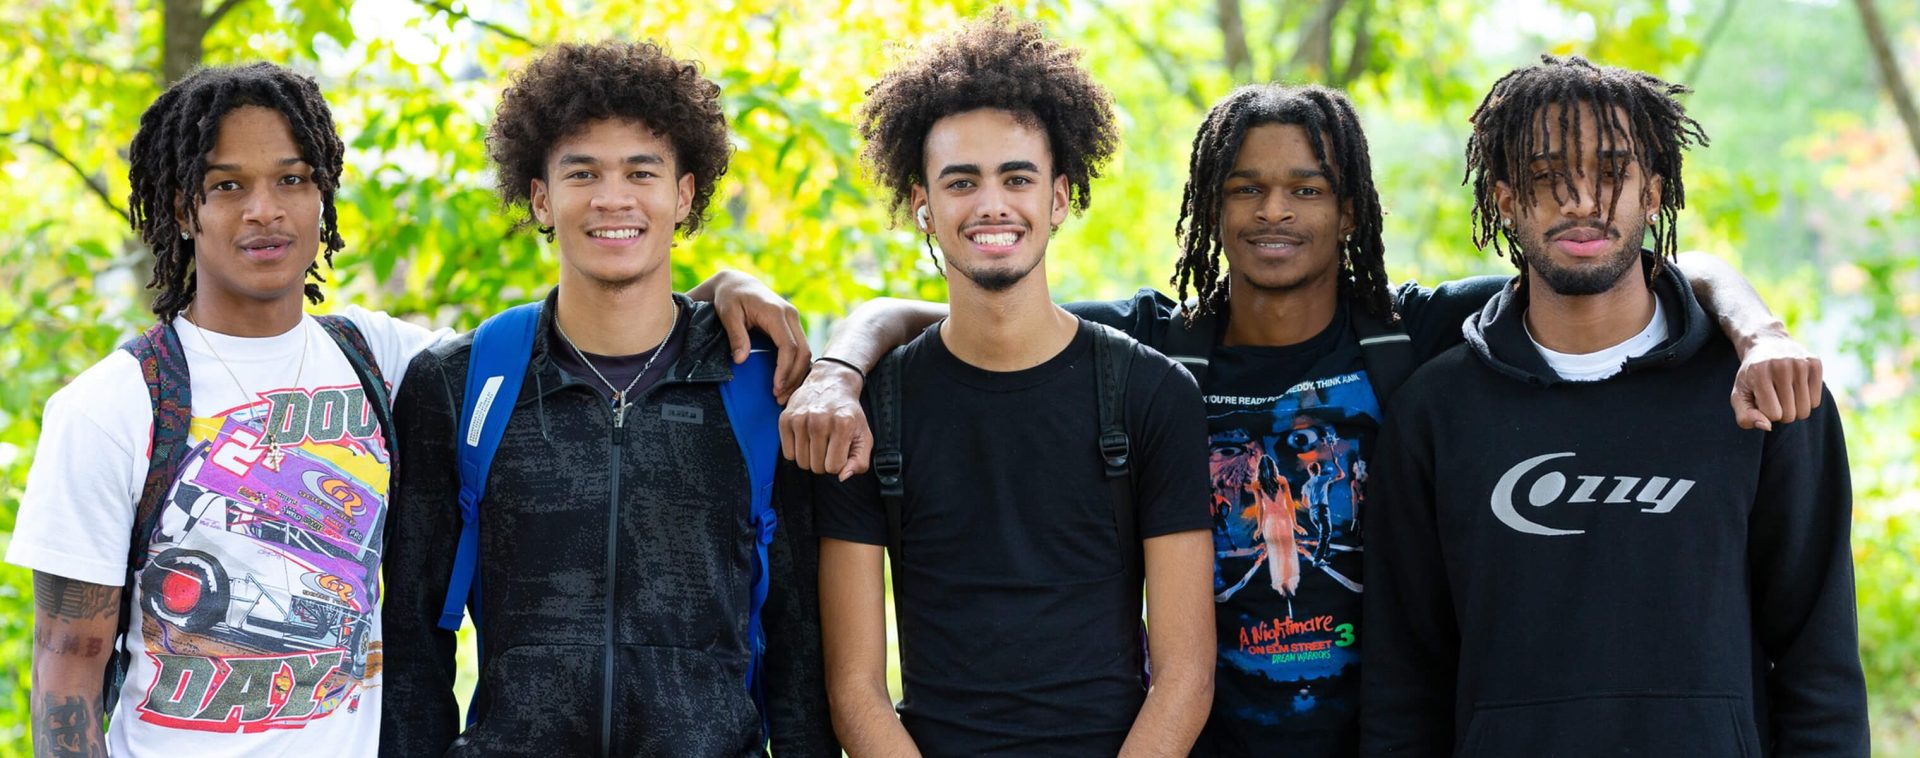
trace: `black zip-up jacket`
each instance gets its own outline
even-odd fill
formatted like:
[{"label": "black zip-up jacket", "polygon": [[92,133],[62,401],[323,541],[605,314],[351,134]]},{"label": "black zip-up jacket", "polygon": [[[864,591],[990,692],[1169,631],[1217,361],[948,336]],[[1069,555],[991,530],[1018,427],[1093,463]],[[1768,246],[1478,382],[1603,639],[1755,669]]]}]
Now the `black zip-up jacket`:
[{"label": "black zip-up jacket", "polygon": [[1849,543],[1850,487],[1842,430],[1830,395],[1809,419],[1764,431],[1739,429],[1725,399],[1739,361],[1673,266],[1666,266],[1653,287],[1667,315],[1670,338],[1605,380],[1573,383],[1555,375],[1522,329],[1525,294],[1507,289],[1465,326],[1467,340],[1416,371],[1396,398],[1370,481],[1365,610],[1370,634],[1364,649],[1363,754],[1396,756],[1717,758],[1723,756],[1867,756],[1867,701],[1859,659]]},{"label": "black zip-up jacket", "polygon": [[[748,472],[717,387],[732,375],[728,343],[711,307],[680,298],[687,320],[684,349],[662,380],[637,399],[616,428],[607,401],[580,377],[568,376],[550,360],[551,295],[539,326],[529,369],[493,464],[479,519],[482,661],[470,727],[456,724],[454,634],[437,628],[460,529],[455,447],[472,334],[439,343],[413,360],[394,406],[400,446],[385,559],[383,755],[738,756],[763,752],[762,722],[745,684],[749,663],[747,632],[755,548]],[[765,676],[772,749],[778,755],[838,755],[826,704],[817,603],[817,547],[805,482],[785,463],[775,485],[778,528],[770,549],[771,583],[762,618],[767,640]]]}]

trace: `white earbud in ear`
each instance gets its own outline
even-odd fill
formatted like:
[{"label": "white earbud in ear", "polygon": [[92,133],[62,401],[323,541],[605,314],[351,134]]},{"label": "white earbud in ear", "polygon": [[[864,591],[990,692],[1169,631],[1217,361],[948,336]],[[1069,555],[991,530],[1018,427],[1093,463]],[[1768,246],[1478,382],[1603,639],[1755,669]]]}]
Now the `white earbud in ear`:
[{"label": "white earbud in ear", "polygon": [[916,214],[917,227],[924,232],[931,233],[928,206],[923,205],[918,207]]}]

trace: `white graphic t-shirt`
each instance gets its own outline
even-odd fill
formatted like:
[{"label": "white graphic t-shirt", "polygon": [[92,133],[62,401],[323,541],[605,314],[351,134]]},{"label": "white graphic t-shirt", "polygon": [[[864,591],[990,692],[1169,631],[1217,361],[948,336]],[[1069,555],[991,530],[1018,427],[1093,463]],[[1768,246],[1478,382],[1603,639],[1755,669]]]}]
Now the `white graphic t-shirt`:
[{"label": "white graphic t-shirt", "polygon": [[[191,378],[191,452],[161,511],[143,569],[135,576],[126,643],[131,652],[129,670],[108,729],[112,755],[358,755],[377,753],[380,706],[379,564],[390,471],[386,442],[365,392],[342,350],[317,321],[307,316],[294,330],[269,338],[242,338],[201,331],[183,318],[174,320]],[[136,359],[116,350],[55,394],[47,403],[40,441],[6,558],[15,565],[109,587],[123,585],[134,510],[147,476],[153,409]],[[364,334],[387,384],[396,386],[412,356],[443,334],[351,306],[343,312]]]}]

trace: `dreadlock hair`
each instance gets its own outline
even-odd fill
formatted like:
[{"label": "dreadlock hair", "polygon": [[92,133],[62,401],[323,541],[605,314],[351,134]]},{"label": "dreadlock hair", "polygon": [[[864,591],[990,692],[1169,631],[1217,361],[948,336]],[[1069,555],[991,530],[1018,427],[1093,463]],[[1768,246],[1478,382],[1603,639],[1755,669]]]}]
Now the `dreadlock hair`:
[{"label": "dreadlock hair", "polygon": [[1021,123],[1045,131],[1053,160],[1053,175],[1067,177],[1072,210],[1083,213],[1090,204],[1090,184],[1119,144],[1110,95],[1080,64],[1080,53],[1046,37],[1039,23],[1016,20],[1005,6],[996,8],[929,42],[869,88],[859,112],[861,137],[867,142],[861,156],[878,181],[890,191],[889,211],[896,219],[908,209],[915,184],[925,186],[925,143],[932,126],[942,118],[981,109],[997,109],[1013,114]]},{"label": "dreadlock hair", "polygon": [[1341,271],[1338,282],[1343,293],[1357,298],[1367,312],[1392,324],[1396,319],[1384,266],[1383,212],[1373,180],[1366,137],[1351,103],[1342,92],[1317,85],[1292,86],[1261,84],[1240,87],[1214,105],[1194,138],[1176,235],[1181,253],[1172,282],[1184,302],[1192,285],[1198,306],[1188,311],[1189,320],[1224,308],[1229,294],[1221,264],[1223,245],[1220,228],[1226,179],[1233,169],[1248,129],[1271,124],[1299,126],[1306,132],[1321,170],[1331,178],[1336,196],[1355,216],[1354,232],[1340,243]]},{"label": "dreadlock hair", "polygon": [[[486,140],[489,156],[497,167],[497,191],[505,205],[526,211],[519,226],[537,223],[531,214],[531,180],[544,179],[551,150],[562,140],[587,130],[593,122],[612,119],[638,122],[668,141],[673,150],[673,171],[695,177],[690,213],[675,228],[689,237],[701,229],[718,181],[726,172],[732,153],[726,117],[720,102],[720,87],[703,76],[698,62],[673,58],[657,43],[608,41],[594,44],[560,44],[551,47],[516,74],[504,92]],[[539,230],[550,242],[555,234],[551,227],[539,226]]]},{"label": "dreadlock hair", "polygon": [[[331,268],[333,253],[343,248],[334,201],[343,168],[344,146],[315,80],[274,64],[259,62],[241,66],[200,69],[166,89],[144,113],[129,149],[131,191],[129,201],[131,226],[153,250],[157,260],[148,287],[160,290],[151,308],[162,320],[172,320],[194,299],[194,240],[181,238],[182,232],[198,228],[198,207],[206,201],[203,185],[207,157],[217,142],[222,118],[239,107],[256,106],[274,109],[287,120],[302,160],[310,166],[322,197],[321,241],[324,261]],[[304,295],[316,305],[324,299],[318,283],[325,281],[318,261],[308,267]],[[176,217],[176,208],[187,220],[184,229]]]},{"label": "dreadlock hair", "polygon": [[[1533,203],[1535,180],[1528,166],[1550,143],[1550,126],[1556,126],[1562,136],[1557,155],[1575,170],[1563,172],[1554,190],[1556,200],[1577,194],[1576,176],[1589,183],[1597,198],[1601,176],[1586,176],[1579,159],[1585,151],[1581,136],[1581,117],[1588,107],[1599,125],[1597,150],[1604,152],[1630,141],[1635,165],[1643,176],[1660,178],[1662,190],[1657,222],[1651,224],[1655,253],[1652,274],[1677,254],[1677,211],[1684,206],[1681,151],[1693,145],[1708,145],[1708,137],[1675,97],[1692,90],[1641,72],[1596,65],[1579,56],[1562,58],[1543,54],[1541,64],[1514,70],[1497,81],[1470,119],[1474,128],[1466,150],[1467,168],[1463,183],[1471,179],[1475,197],[1473,242],[1483,250],[1491,243],[1496,253],[1503,253],[1524,273],[1527,267],[1513,231],[1502,227],[1495,186],[1505,181],[1524,203]],[[1607,216],[1611,218],[1622,188],[1617,182],[1608,197]],[[1642,184],[1641,202],[1649,201],[1652,183]],[[1560,105],[1559,117],[1549,124],[1549,107]],[[1615,108],[1626,113],[1626,124],[1615,117]]]}]

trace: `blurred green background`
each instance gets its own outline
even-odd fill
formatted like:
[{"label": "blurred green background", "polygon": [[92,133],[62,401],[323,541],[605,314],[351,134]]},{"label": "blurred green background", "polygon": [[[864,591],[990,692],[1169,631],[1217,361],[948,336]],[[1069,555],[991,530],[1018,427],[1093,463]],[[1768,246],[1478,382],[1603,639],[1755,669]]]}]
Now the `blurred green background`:
[{"label": "blurred green background", "polygon": [[[337,257],[324,310],[350,300],[430,324],[472,327],[483,315],[540,293],[555,278],[553,256],[532,234],[515,233],[491,192],[482,139],[504,76],[549,41],[650,37],[701,61],[723,88],[738,150],[706,232],[675,249],[675,284],[682,289],[724,266],[765,279],[806,313],[815,344],[852,305],[877,294],[940,298],[945,290],[913,235],[888,223],[882,196],[858,170],[853,111],[898,47],[984,7],[927,0],[581,2],[460,0],[8,0],[0,16],[0,366],[0,545],[8,539],[48,395],[150,320],[144,291],[152,259],[127,228],[125,150],[146,104],[192,66],[267,59],[317,76],[350,149],[339,213],[349,248]],[[1173,230],[1192,135],[1207,105],[1239,83],[1276,80],[1346,87],[1362,113],[1388,218],[1389,269],[1396,282],[1511,270],[1469,243],[1469,191],[1460,185],[1467,116],[1497,76],[1548,51],[1642,69],[1698,88],[1686,103],[1714,140],[1687,161],[1690,207],[1682,216],[1680,247],[1710,251],[1739,265],[1801,340],[1823,355],[1829,383],[1845,414],[1856,493],[1854,540],[1862,643],[1880,755],[1920,755],[1920,481],[1920,398],[1911,390],[1920,359],[1920,116],[1920,4],[1893,0],[1080,0],[1012,3],[1085,52],[1088,65],[1116,96],[1125,148],[1094,187],[1092,210],[1063,227],[1048,267],[1059,299],[1108,298],[1166,282],[1174,261]],[[0,566],[0,756],[27,754],[31,605],[29,572]]]}]

